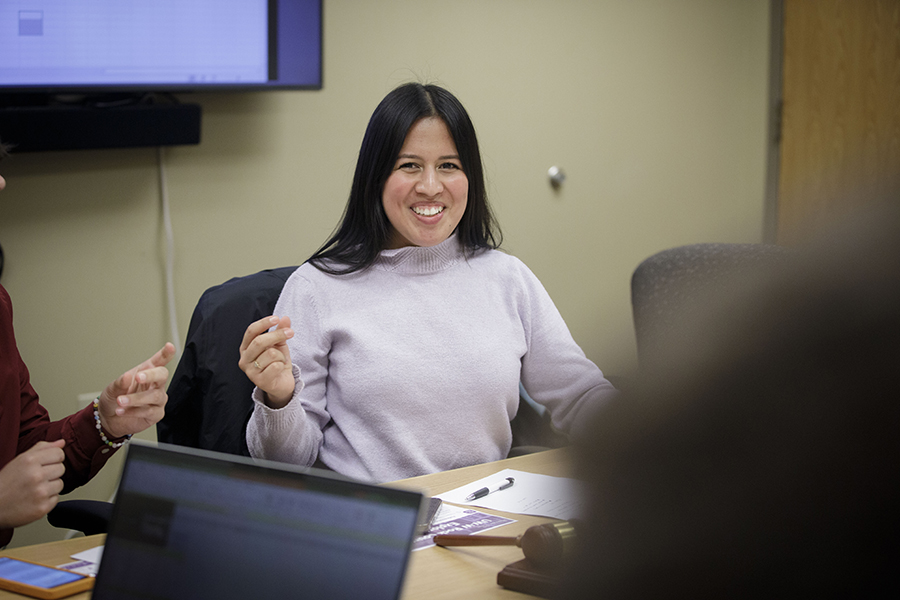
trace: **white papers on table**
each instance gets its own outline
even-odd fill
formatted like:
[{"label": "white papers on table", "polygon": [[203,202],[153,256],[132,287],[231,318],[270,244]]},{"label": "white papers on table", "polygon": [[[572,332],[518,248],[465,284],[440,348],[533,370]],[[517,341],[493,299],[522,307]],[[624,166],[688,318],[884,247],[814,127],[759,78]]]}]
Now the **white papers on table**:
[{"label": "white papers on table", "polygon": [[[575,479],[542,475],[509,469],[505,469],[495,474],[437,496],[444,501],[469,506],[474,506],[513,513],[542,516],[566,520],[584,516],[584,498],[581,482]],[[470,502],[466,501],[466,496],[483,487],[493,488],[499,483],[503,482],[507,477],[513,477],[516,483],[510,488],[492,493]]]},{"label": "white papers on table", "polygon": [[96,576],[104,546],[102,545],[71,555],[71,557],[76,561],[58,566],[59,567],[80,573],[84,575]]}]

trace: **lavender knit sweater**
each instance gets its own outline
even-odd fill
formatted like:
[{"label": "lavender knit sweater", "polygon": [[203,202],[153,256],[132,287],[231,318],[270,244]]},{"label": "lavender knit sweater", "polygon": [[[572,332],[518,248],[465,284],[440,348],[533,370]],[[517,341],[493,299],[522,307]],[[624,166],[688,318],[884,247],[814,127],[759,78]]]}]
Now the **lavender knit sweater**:
[{"label": "lavender knit sweater", "polygon": [[511,446],[510,421],[517,411],[519,379],[533,399],[549,408],[555,426],[570,434],[615,391],[597,367],[581,352],[543,286],[521,261],[500,251],[487,251],[466,259],[455,235],[439,245],[383,251],[373,267],[357,274],[332,276],[304,263],[287,281],[275,309],[275,315],[291,317],[295,336],[289,342],[296,385],[293,399],[281,410],[264,406],[260,389],[254,390],[254,411],[246,431],[251,456],[309,466],[318,459],[334,471],[362,480],[384,482],[505,458]]}]

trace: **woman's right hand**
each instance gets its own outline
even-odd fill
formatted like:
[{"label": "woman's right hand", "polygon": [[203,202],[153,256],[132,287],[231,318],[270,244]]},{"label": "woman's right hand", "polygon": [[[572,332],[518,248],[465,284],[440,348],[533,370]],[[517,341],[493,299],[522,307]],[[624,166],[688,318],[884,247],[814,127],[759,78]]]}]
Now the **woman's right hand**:
[{"label": "woman's right hand", "polygon": [[285,406],[293,396],[295,386],[289,349],[286,342],[294,336],[289,317],[269,316],[252,323],[245,332],[240,348],[239,366],[256,386],[265,393],[267,406],[278,409]]}]

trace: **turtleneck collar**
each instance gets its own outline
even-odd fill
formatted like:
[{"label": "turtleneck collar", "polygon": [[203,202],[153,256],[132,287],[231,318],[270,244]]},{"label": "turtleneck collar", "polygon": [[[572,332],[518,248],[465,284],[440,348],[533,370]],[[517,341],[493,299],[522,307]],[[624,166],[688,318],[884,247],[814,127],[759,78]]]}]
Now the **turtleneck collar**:
[{"label": "turtleneck collar", "polygon": [[455,231],[448,239],[434,246],[428,247],[420,247],[412,246],[381,251],[372,267],[394,272],[409,274],[425,274],[441,271],[449,268],[458,263],[465,256]]}]

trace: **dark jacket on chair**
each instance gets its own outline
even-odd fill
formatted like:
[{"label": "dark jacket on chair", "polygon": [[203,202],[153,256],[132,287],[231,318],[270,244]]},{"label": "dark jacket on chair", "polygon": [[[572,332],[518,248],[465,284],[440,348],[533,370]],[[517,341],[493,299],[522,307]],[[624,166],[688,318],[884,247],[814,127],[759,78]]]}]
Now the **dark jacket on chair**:
[{"label": "dark jacket on chair", "polygon": [[254,321],[271,314],[285,282],[297,267],[293,266],[263,271],[247,276],[234,278],[222,284],[210,288],[203,293],[192,315],[184,351],[167,391],[168,397],[165,416],[157,425],[158,440],[162,442],[248,456],[245,438],[246,424],[252,411],[251,394],[254,386],[238,366],[241,342],[247,326]]}]

